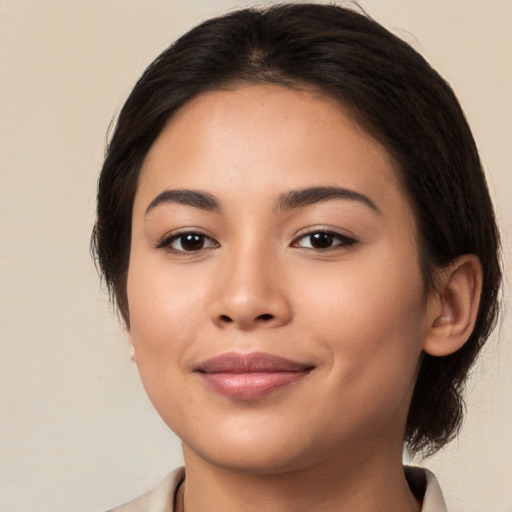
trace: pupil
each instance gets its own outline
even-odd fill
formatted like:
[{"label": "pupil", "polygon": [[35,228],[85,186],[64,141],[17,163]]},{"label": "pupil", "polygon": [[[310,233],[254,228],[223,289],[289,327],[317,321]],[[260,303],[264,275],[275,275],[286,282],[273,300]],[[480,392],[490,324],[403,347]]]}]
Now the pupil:
[{"label": "pupil", "polygon": [[328,248],[332,246],[333,240],[333,236],[329,234],[325,233],[316,233],[312,235],[311,236],[311,245],[315,248]]},{"label": "pupil", "polygon": [[181,244],[184,250],[192,251],[201,249],[203,246],[204,240],[202,235],[193,234],[189,234],[182,237]]}]

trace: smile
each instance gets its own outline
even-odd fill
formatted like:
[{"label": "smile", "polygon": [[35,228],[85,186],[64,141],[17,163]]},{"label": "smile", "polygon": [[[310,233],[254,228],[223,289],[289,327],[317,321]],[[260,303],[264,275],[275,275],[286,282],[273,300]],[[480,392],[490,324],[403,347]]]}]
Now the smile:
[{"label": "smile", "polygon": [[195,370],[212,390],[227,397],[242,400],[253,400],[261,398],[285,386],[296,382],[308,375],[315,368],[313,366],[293,361],[266,353],[255,352],[249,354],[227,353],[208,360],[200,364]]}]

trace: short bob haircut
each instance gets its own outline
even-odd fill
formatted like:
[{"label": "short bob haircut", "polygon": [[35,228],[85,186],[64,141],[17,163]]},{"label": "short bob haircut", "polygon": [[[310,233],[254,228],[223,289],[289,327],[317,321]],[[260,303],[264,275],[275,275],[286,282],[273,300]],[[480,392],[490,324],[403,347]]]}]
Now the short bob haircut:
[{"label": "short bob haircut", "polygon": [[97,218],[92,239],[92,248],[108,288],[128,327],[129,321],[126,286],[131,240],[131,215],[140,172],[146,155],[170,117],[184,104],[203,92],[218,89],[234,89],[241,83],[269,83],[297,89],[313,89],[337,100],[367,132],[383,144],[394,159],[399,177],[414,212],[418,230],[419,260],[427,294],[435,288],[434,269],[450,265],[459,255],[472,253],[479,257],[483,270],[483,287],[476,325],[467,343],[455,353],[441,358],[424,353],[407,420],[405,439],[406,447],[411,454],[432,455],[458,433],[464,414],[463,390],[468,373],[495,324],[498,315],[501,278],[499,237],[492,205],[474,140],[461,108],[451,88],[414,49],[364,14],[334,5],[294,3],[276,5],[266,9],[244,9],[204,22],[184,35],[161,54],[148,68],[136,84],[120,113],[108,147],[98,186]]}]

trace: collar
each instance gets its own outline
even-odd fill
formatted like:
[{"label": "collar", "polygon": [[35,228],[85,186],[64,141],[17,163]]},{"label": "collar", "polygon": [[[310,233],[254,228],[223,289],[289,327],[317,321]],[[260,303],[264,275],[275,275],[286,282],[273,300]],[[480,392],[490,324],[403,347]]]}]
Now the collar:
[{"label": "collar", "polygon": [[[185,469],[181,467],[176,469],[166,476],[158,485],[148,492],[136,499],[109,511],[110,512],[175,512],[174,505],[175,495],[179,486],[185,480]],[[438,482],[434,474],[427,469],[413,466],[404,466],[404,473],[413,493],[423,502],[421,512],[447,512],[446,505]]]}]

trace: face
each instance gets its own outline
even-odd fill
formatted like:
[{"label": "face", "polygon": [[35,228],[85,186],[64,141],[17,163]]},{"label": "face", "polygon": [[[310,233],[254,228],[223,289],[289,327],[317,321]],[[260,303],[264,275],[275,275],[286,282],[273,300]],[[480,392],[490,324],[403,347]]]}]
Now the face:
[{"label": "face", "polygon": [[132,243],[127,284],[130,332],[142,381],[157,411],[182,440],[186,456],[245,471],[268,473],[308,467],[353,456],[389,457],[389,450],[400,451],[407,410],[427,329],[427,302],[419,265],[414,218],[391,157],[379,143],[362,130],[336,101],[311,92],[299,92],[275,85],[248,85],[235,90],[206,92],[184,106],[173,117],[148,153],[143,167],[133,209]]}]

